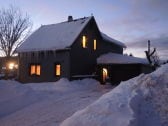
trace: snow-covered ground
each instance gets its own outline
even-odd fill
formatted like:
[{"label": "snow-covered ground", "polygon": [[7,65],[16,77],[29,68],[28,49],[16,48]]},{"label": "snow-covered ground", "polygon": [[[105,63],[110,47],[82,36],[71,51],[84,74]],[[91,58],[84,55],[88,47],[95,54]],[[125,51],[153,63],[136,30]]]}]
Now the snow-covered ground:
[{"label": "snow-covered ground", "polygon": [[168,126],[168,64],[163,66],[154,72],[150,74],[146,75],[141,75],[137,77],[122,83],[111,91],[105,94],[92,104],[82,110],[78,111],[62,123],[61,126],[80,126],[117,126]]},{"label": "snow-covered ground", "polygon": [[71,82],[66,79],[62,79],[57,82],[28,84],[21,84],[15,81],[5,81],[1,80],[0,83],[0,126],[56,126],[60,124],[64,120],[70,116],[76,111],[84,108],[99,98],[103,94],[109,91],[112,87],[111,85],[103,86],[97,81],[92,79],[86,79],[82,80],[72,81]]},{"label": "snow-covered ground", "polygon": [[71,82],[66,79],[62,79],[57,82],[34,84],[33,83],[24,85],[14,81],[0,81],[0,126],[59,126],[57,125],[66,126],[133,126],[168,126],[168,64],[161,67],[154,72],[146,75],[142,74],[139,76],[129,80],[121,83],[116,87],[112,90],[113,87],[109,85],[104,86],[99,84],[96,80],[90,79],[71,81]]}]

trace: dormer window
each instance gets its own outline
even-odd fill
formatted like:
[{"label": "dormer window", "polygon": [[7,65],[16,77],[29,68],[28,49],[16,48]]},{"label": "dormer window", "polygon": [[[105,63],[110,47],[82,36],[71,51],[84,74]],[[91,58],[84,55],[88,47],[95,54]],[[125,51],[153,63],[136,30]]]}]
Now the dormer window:
[{"label": "dormer window", "polygon": [[86,45],[86,36],[83,36],[82,39],[82,47],[84,48],[88,47]]},{"label": "dormer window", "polygon": [[95,51],[97,48],[97,43],[96,39],[94,39],[93,48]]}]

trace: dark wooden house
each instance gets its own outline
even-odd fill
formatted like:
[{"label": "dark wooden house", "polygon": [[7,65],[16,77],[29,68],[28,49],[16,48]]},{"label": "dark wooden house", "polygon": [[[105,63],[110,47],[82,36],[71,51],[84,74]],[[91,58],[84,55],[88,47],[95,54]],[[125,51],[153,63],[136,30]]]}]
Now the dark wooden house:
[{"label": "dark wooden house", "polygon": [[[123,48],[127,48],[124,44],[118,41],[111,38],[105,34],[101,32],[98,27],[94,17],[86,17],[78,19],[73,19],[72,16],[69,16],[67,21],[61,23],[48,25],[43,25],[28,37],[26,41],[19,47],[17,51],[19,55],[19,80],[24,83],[33,82],[55,81],[61,78],[76,79],[84,77],[98,77],[97,66],[97,58],[103,54],[110,52],[122,55],[123,53]],[[101,79],[101,77],[97,79]]]}]

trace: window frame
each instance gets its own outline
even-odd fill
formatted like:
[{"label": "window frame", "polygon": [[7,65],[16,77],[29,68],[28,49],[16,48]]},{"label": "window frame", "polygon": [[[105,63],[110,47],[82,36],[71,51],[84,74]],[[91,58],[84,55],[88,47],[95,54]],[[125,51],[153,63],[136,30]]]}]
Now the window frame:
[{"label": "window frame", "polygon": [[[39,63],[30,63],[29,68],[29,75],[32,76],[38,76],[38,78],[41,74],[41,64]],[[34,68],[35,70],[34,75],[32,72],[32,66],[36,67]],[[38,66],[40,68],[39,71],[40,71],[38,75]]]}]

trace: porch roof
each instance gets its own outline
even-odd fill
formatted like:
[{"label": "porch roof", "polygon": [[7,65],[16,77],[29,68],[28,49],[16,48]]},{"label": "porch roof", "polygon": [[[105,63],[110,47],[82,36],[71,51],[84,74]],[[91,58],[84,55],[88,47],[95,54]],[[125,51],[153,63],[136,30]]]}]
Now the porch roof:
[{"label": "porch roof", "polygon": [[149,64],[147,60],[147,59],[140,58],[136,57],[129,56],[115,53],[106,53],[108,54],[104,54],[97,58],[97,64],[131,64],[135,63],[140,64]]}]

